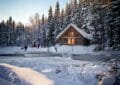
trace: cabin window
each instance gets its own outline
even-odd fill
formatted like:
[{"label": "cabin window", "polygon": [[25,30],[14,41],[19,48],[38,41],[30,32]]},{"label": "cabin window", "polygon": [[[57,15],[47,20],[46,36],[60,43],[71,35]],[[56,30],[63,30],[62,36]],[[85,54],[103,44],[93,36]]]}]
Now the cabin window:
[{"label": "cabin window", "polygon": [[69,37],[68,42],[68,44],[71,44],[71,39]]},{"label": "cabin window", "polygon": [[75,39],[73,38],[68,38],[68,44],[70,45],[74,45],[75,43]]},{"label": "cabin window", "polygon": [[75,43],[75,39],[73,38],[71,42],[72,42],[72,45],[76,44]]},{"label": "cabin window", "polygon": [[73,37],[74,36],[74,32],[70,32],[70,36]]}]

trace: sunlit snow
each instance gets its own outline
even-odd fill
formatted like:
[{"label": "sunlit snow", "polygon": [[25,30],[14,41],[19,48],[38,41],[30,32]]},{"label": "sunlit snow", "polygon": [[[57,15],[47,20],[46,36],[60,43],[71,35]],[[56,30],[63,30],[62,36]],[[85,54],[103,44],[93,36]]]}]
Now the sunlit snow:
[{"label": "sunlit snow", "polygon": [[46,76],[33,70],[29,68],[22,68],[7,64],[0,64],[1,65],[9,68],[19,76],[19,77],[32,85],[54,85],[54,82],[46,77]]}]

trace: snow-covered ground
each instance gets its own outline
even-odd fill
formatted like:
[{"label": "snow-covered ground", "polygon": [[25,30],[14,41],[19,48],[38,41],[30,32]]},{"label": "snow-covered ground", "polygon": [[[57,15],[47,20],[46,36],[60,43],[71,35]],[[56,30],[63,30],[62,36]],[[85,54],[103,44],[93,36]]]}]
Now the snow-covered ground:
[{"label": "snow-covered ground", "polygon": [[[12,57],[4,57],[0,59],[0,72],[1,70],[1,65],[7,68],[12,69],[10,73],[7,75],[13,79],[12,83],[17,83],[15,82],[16,78],[14,75],[10,75],[12,74],[12,72],[16,73],[19,79],[22,79],[28,83],[25,85],[29,85],[29,83],[33,85],[40,85],[42,84],[36,84],[41,82],[38,82],[38,79],[43,78],[46,82],[48,81],[51,83],[47,84],[43,84],[46,85],[80,85],[98,85],[98,80],[96,78],[96,74],[107,73],[108,70],[110,70],[110,68],[109,64],[106,63],[96,62],[83,61],[73,60],[69,58],[57,57],[38,57],[34,58],[30,57],[31,58],[26,58],[18,57],[20,58]],[[6,78],[3,77],[4,81]],[[3,63],[8,63],[6,64],[1,64]],[[20,85],[22,84],[18,84],[16,85]],[[10,66],[13,65],[15,66]],[[23,68],[18,68],[21,67]],[[2,74],[1,72],[0,75]],[[0,78],[2,78],[1,76]],[[16,66],[18,67],[15,67]],[[29,68],[31,69],[28,69]],[[33,81],[35,82],[32,82]]]},{"label": "snow-covered ground", "polygon": [[[0,64],[2,66],[9,68],[11,71],[12,72],[8,75],[12,74],[13,71],[20,79],[25,81],[27,83],[34,85],[53,85],[53,81],[49,79],[45,76],[44,75],[32,70],[28,68],[22,68],[7,64]],[[10,76],[13,78],[13,82],[15,80],[14,77]]]},{"label": "snow-covered ground", "polygon": [[23,50],[21,50],[21,47],[0,47],[0,54],[13,54],[28,53],[32,53],[30,52],[34,53],[33,52],[37,53],[42,52],[48,52],[48,50],[51,52],[56,53],[55,47],[57,48],[57,53],[61,53],[76,54],[83,54],[94,53],[93,50],[96,46],[97,45],[85,46],[75,46],[61,45],[62,46],[56,45],[58,46],[46,48],[38,48],[40,49],[36,48],[28,47],[28,50],[26,52]]},{"label": "snow-covered ground", "polygon": [[[119,52],[114,52],[113,54],[116,54],[117,56],[118,57],[112,55],[112,53],[109,52],[93,52],[93,48],[94,49],[96,45],[86,46],[69,46],[66,45],[62,46],[55,46],[57,47],[57,51],[56,53],[55,47],[46,48],[42,48],[36,49],[38,48],[31,48],[30,46],[26,52],[19,47],[10,47],[0,48],[0,81],[2,85],[12,85],[41,85],[41,83],[43,83],[42,85],[98,85],[98,80],[96,77],[97,74],[107,75],[111,67],[111,64],[108,62],[103,62],[102,59],[106,59],[105,58],[110,60],[114,58],[116,59],[118,58],[119,60]],[[23,56],[14,55],[14,57],[8,55],[11,54],[23,54],[27,56],[21,57]],[[54,54],[60,54],[63,56],[61,57],[57,55],[52,55]],[[4,54],[8,54],[6,57],[1,55]],[[73,54],[77,56],[72,56]],[[51,54],[48,53],[54,53],[51,55]],[[112,81],[110,78],[109,83],[110,81]],[[76,60],[72,60],[75,59],[76,57]],[[94,60],[96,61],[91,61]]]},{"label": "snow-covered ground", "polygon": [[[38,49],[37,47],[33,48],[34,47],[28,47],[27,51],[21,50],[21,47],[0,47],[0,56],[14,56],[29,57],[59,57],[57,56],[62,57],[72,57],[70,58],[78,60],[97,61],[95,60],[100,61],[106,61],[110,60],[114,58],[115,59],[119,59],[120,55],[120,51],[107,51],[109,50],[97,52],[93,51],[97,45],[83,46],[75,46],[61,45],[57,45],[54,47],[44,48],[40,48]],[[57,48],[57,53],[55,49],[55,48]]]}]

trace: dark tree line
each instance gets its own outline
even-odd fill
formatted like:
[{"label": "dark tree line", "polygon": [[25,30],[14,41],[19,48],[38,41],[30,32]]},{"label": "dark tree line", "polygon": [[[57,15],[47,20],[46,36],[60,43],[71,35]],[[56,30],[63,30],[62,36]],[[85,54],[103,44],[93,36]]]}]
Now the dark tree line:
[{"label": "dark tree line", "polygon": [[112,1],[109,7],[108,8],[106,15],[106,21],[105,19],[106,25],[106,30],[105,28],[106,33],[107,43],[108,43],[108,47],[113,47],[113,49],[118,50],[120,50],[120,0],[112,0]]},{"label": "dark tree line", "polygon": [[25,29],[25,27],[22,23],[16,24],[15,21],[12,20],[12,17],[8,17],[10,18],[5,22],[3,20],[0,24],[0,46],[14,46],[23,44],[23,42],[25,42],[27,38],[27,35],[28,31],[26,27]]},{"label": "dark tree line", "polygon": [[[14,44],[16,44],[18,40],[22,40],[21,43],[25,40],[27,43],[31,44],[33,41],[38,42],[39,42],[41,46],[52,46],[56,44],[56,37],[68,24],[72,23],[76,25],[81,29],[88,33],[93,35],[93,39],[91,42],[91,44],[97,44],[99,45],[101,49],[105,49],[107,47],[115,50],[119,50],[120,48],[120,18],[119,14],[120,8],[120,0],[71,0],[71,2],[67,3],[65,9],[60,9],[60,7],[59,2],[57,2],[54,10],[52,7],[51,5],[48,12],[48,17],[46,18],[43,13],[41,20],[38,13],[33,17],[30,18],[31,26],[29,27],[30,29],[29,31],[25,29],[27,27],[21,26],[23,27],[16,26],[14,21],[9,20],[7,23],[3,22],[1,22],[0,27],[0,38],[1,36],[0,45],[1,45],[4,43],[6,43],[6,45],[9,45],[14,42]],[[12,37],[13,35],[17,35],[16,37]],[[24,34],[25,34],[25,36],[21,35]],[[24,28],[22,29],[18,29],[20,28]],[[7,33],[7,35],[5,34],[3,33]],[[110,3],[107,2],[110,1]]]}]

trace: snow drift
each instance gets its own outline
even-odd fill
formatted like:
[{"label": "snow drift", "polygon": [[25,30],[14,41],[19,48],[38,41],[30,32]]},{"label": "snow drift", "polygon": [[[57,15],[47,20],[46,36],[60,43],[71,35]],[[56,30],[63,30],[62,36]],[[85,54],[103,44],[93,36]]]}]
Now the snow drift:
[{"label": "snow drift", "polygon": [[11,69],[11,71],[15,72],[19,78],[24,80],[31,85],[54,85],[54,82],[53,81],[49,79],[45,76],[44,75],[32,70],[33,69],[25,68],[17,67],[12,65],[6,64],[0,64],[1,65],[3,66]]}]

